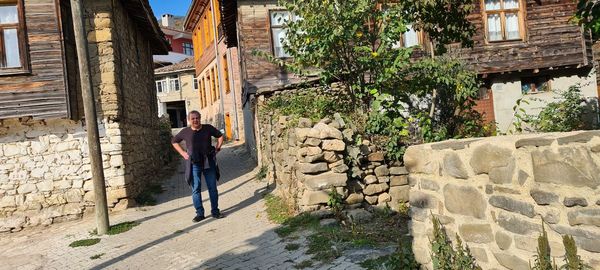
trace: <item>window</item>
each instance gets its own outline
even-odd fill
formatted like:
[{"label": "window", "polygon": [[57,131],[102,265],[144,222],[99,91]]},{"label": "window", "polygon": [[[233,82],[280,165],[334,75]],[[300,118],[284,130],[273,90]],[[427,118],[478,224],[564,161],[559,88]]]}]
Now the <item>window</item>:
[{"label": "window", "polygon": [[0,2],[0,73],[6,73],[21,72],[27,70],[27,55],[25,49],[25,32],[22,0],[15,0],[11,1],[4,0]]},{"label": "window", "polygon": [[415,30],[413,29],[412,25],[407,25],[407,30],[403,35],[403,45],[406,49],[407,48],[420,45],[419,38],[419,33]]},{"label": "window", "polygon": [[486,35],[488,41],[519,40],[523,38],[522,20],[523,16],[520,0],[484,0],[484,6],[483,8],[484,12],[484,18],[487,30]]},{"label": "window", "polygon": [[218,93],[216,81],[215,72],[214,66],[210,71],[210,78],[212,93],[212,100],[213,102],[217,100],[218,98]]},{"label": "window", "polygon": [[206,107],[207,105],[207,98],[206,91],[207,93],[206,84],[206,79],[204,78],[202,78],[200,82],[201,92],[201,104],[202,108]]},{"label": "window", "polygon": [[271,11],[270,16],[270,20],[272,35],[273,50],[275,58],[285,58],[290,57],[289,53],[284,50],[283,46],[284,43],[287,39],[285,24],[291,19],[296,20],[300,19],[295,15],[292,19],[289,11]]},{"label": "window", "polygon": [[521,89],[523,94],[530,94],[548,91],[550,91],[550,81],[545,77],[532,77],[528,78],[522,78],[521,81]]},{"label": "window", "polygon": [[183,48],[184,54],[192,56],[194,52],[193,45],[190,43],[185,42],[184,44],[183,42]]},{"label": "window", "polygon": [[178,75],[174,75],[169,77],[169,90],[172,91],[179,91],[181,90],[180,86],[180,82],[179,77]]},{"label": "window", "polygon": [[199,88],[199,83],[197,78],[194,78],[193,81],[194,90],[198,90]]},{"label": "window", "polygon": [[157,81],[156,82],[157,93],[163,93],[168,91],[167,86],[167,81],[166,79],[162,79]]},{"label": "window", "polygon": [[231,91],[229,76],[228,69],[228,67],[227,54],[223,55],[222,61],[223,73],[222,71],[223,77],[223,81],[226,95],[227,93],[228,95]]}]

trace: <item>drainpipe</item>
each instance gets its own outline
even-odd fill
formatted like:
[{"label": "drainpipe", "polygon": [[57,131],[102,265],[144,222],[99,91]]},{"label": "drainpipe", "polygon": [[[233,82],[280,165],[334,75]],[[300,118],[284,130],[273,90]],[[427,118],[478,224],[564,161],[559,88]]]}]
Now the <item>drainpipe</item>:
[{"label": "drainpipe", "polygon": [[216,79],[218,83],[218,90],[220,94],[220,109],[221,115],[219,120],[221,127],[225,127],[224,114],[224,102],[223,89],[221,81],[222,76],[221,71],[220,56],[218,48],[218,29],[216,23],[215,9],[214,0],[210,0],[209,4],[211,9],[212,19],[214,29],[213,34],[213,41],[215,52],[215,58],[217,69],[217,77]]}]

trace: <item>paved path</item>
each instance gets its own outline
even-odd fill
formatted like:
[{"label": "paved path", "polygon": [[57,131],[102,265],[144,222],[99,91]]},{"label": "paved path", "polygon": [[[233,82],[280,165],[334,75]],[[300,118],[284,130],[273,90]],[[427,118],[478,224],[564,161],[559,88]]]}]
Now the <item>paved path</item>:
[{"label": "paved path", "polygon": [[[195,214],[191,201],[190,191],[183,179],[183,167],[180,167],[175,175],[162,184],[167,191],[160,195],[157,206],[133,208],[110,216],[111,224],[129,221],[139,221],[140,225],[127,232],[111,236],[101,236],[101,243],[88,247],[72,248],[68,246],[72,241],[91,238],[89,232],[96,227],[93,216],[80,220],[56,224],[45,228],[26,229],[17,233],[0,235],[0,269],[270,269],[293,269],[293,266],[311,258],[304,254],[305,248],[294,251],[284,250],[288,243],[282,241],[273,231],[278,225],[271,223],[267,220],[262,199],[265,190],[265,183],[256,181],[254,177],[257,171],[247,154],[242,151],[243,147],[225,147],[219,157],[222,174],[222,178],[219,184],[220,200],[220,207],[226,218],[217,220],[210,218],[196,224],[191,221]],[[331,264],[318,269],[358,269],[359,267],[341,258]],[[210,209],[207,192],[203,191],[205,209]],[[97,259],[91,259],[96,255],[103,255]]]}]

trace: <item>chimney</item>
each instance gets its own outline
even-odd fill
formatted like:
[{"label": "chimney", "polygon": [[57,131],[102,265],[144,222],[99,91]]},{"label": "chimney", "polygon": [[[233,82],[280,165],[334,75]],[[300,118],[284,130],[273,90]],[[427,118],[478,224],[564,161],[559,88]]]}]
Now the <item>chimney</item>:
[{"label": "chimney", "polygon": [[161,24],[163,27],[167,27],[171,28],[175,27],[175,25],[174,16],[171,14],[163,14],[162,17]]}]

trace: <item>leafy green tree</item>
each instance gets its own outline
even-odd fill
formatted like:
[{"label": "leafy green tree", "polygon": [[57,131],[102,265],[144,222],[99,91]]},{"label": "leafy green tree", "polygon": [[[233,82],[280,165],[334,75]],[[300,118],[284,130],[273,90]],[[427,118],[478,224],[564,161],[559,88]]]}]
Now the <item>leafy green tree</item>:
[{"label": "leafy green tree", "polygon": [[595,0],[578,0],[577,11],[575,15],[575,18],[577,22],[585,26],[586,28],[591,30],[596,38],[600,33],[600,5],[599,1]]}]

